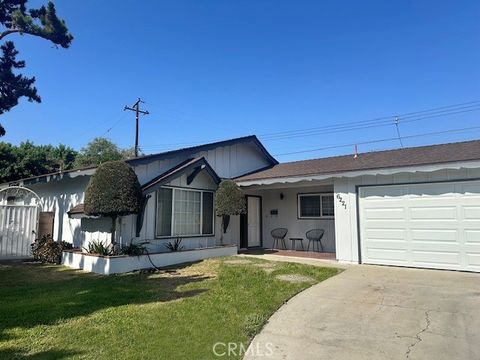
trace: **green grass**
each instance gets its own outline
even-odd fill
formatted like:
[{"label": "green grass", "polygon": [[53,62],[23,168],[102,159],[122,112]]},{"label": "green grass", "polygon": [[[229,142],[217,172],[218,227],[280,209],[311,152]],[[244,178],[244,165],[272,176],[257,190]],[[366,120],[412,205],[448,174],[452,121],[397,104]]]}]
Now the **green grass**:
[{"label": "green grass", "polygon": [[288,299],[313,283],[289,283],[274,278],[279,274],[300,274],[309,276],[320,282],[337,273],[337,269],[316,267],[290,263],[275,263],[275,272],[269,273],[253,264],[264,261],[254,259],[252,264],[232,265],[223,263],[224,258],[209,260],[176,268],[175,272],[148,274],[137,273],[106,277],[72,270],[60,266],[18,263],[0,265],[0,358],[39,359],[213,359],[212,346],[217,342],[231,342],[248,344],[252,336],[259,331],[267,319]]}]

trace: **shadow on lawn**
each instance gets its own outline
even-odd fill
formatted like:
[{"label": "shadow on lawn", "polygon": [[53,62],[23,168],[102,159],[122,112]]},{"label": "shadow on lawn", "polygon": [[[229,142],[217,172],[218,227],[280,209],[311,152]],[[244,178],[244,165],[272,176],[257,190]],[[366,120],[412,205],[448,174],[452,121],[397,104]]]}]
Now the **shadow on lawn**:
[{"label": "shadow on lawn", "polygon": [[[74,270],[67,270],[54,266],[45,266],[38,264],[11,264],[8,268],[0,267],[0,340],[5,340],[11,337],[6,331],[13,328],[29,328],[41,325],[50,325],[64,320],[87,315],[100,310],[130,304],[144,304],[154,302],[163,302],[196,296],[209,290],[195,284],[211,278],[203,275],[176,275],[142,274],[136,273],[118,276],[103,276],[81,273]],[[182,289],[182,285],[189,285],[188,289]]]}]

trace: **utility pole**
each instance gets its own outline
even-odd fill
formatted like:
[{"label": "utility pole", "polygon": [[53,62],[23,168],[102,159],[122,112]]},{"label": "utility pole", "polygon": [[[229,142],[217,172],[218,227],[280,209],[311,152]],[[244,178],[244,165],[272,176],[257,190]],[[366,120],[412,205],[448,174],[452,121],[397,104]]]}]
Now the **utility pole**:
[{"label": "utility pole", "polygon": [[126,106],[124,107],[124,111],[128,110],[130,111],[134,111],[135,113],[136,126],[135,137],[135,157],[138,157],[139,148],[138,144],[139,130],[139,114],[148,115],[149,113],[148,111],[140,110],[140,103],[144,103],[139,97],[135,104],[131,107]]}]

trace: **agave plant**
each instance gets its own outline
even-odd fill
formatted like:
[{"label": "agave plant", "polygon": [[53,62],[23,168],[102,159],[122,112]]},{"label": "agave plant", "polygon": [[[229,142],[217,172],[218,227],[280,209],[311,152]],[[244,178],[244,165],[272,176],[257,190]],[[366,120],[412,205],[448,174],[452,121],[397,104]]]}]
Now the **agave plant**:
[{"label": "agave plant", "polygon": [[182,239],[181,238],[177,238],[176,240],[172,242],[169,242],[163,246],[167,247],[166,248],[173,252],[178,251],[180,251],[184,249],[184,246],[181,246]]},{"label": "agave plant", "polygon": [[114,255],[115,252],[112,246],[108,245],[105,245],[102,241],[92,241],[88,244],[87,248],[83,248],[87,253],[91,254],[95,254],[103,256],[109,256]]}]

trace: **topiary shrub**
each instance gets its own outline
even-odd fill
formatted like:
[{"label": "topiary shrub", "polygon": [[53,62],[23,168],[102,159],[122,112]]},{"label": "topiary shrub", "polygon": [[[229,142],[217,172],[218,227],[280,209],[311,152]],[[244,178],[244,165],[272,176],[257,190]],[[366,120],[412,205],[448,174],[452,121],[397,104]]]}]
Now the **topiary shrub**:
[{"label": "topiary shrub", "polygon": [[61,256],[63,250],[72,249],[73,245],[64,241],[58,242],[54,241],[51,235],[43,235],[41,239],[36,239],[34,243],[31,244],[31,251],[33,256],[35,260],[40,261],[44,263],[50,263],[61,264]]},{"label": "topiary shrub", "polygon": [[216,193],[215,202],[215,209],[217,216],[222,217],[222,227],[221,240],[223,244],[223,234],[227,230],[231,214],[232,215],[240,215],[246,213],[246,201],[244,195],[236,183],[231,180],[223,180],[219,185]]},{"label": "topiary shrub", "polygon": [[123,216],[131,214],[136,214],[141,211],[143,198],[140,184],[134,171],[128,164],[123,161],[111,161],[100,165],[90,180],[85,193],[85,197],[84,208],[87,215],[110,217],[112,219],[111,236],[111,243],[115,245],[115,239],[116,221],[119,216]]}]

